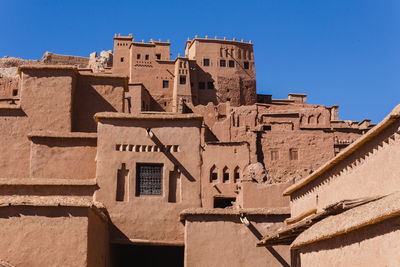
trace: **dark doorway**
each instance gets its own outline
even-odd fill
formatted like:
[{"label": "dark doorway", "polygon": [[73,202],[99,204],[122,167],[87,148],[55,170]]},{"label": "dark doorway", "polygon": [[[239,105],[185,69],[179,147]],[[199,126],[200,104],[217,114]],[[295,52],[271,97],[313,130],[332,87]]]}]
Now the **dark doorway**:
[{"label": "dark doorway", "polygon": [[132,245],[115,244],[111,244],[111,267],[161,267],[184,267],[184,246],[154,246]]}]

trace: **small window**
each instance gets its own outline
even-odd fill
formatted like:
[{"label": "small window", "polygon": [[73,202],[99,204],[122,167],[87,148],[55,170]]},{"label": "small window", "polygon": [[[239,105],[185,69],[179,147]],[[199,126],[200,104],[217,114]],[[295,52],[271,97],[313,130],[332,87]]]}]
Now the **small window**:
[{"label": "small window", "polygon": [[205,89],[205,82],[199,82],[199,89],[201,90]]},{"label": "small window", "polygon": [[229,60],[229,67],[231,68],[235,67],[235,62],[233,60]]},{"label": "small window", "polygon": [[227,98],[227,102],[230,102],[231,100],[231,98]]},{"label": "small window", "polygon": [[249,69],[249,62],[245,61],[244,64],[244,69]]},{"label": "small window", "polygon": [[163,80],[163,88],[169,88],[169,81],[167,80]]},{"label": "small window", "polygon": [[122,62],[124,62],[124,57],[121,57],[120,60]]},{"label": "small window", "polygon": [[241,49],[238,49],[238,58],[241,59]]},{"label": "small window", "polygon": [[212,82],[208,82],[207,84],[207,88],[210,89],[214,89],[214,83]]},{"label": "small window", "polygon": [[271,161],[275,161],[279,159],[279,151],[275,149],[276,150],[271,150]]},{"label": "small window", "polygon": [[231,207],[234,205],[231,203],[236,201],[236,198],[214,198],[214,208],[224,208]]},{"label": "small window", "polygon": [[136,169],[137,173],[136,196],[147,195],[162,195],[162,174],[163,164],[137,164]]},{"label": "small window", "polygon": [[141,58],[141,54],[137,54],[137,59],[139,60]]},{"label": "small window", "polygon": [[186,76],[185,75],[181,75],[180,78],[180,84],[186,84]]},{"label": "small window", "polygon": [[226,60],[220,60],[220,67],[226,67]]},{"label": "small window", "polygon": [[298,160],[298,150],[294,148],[293,148],[289,150],[290,154],[290,160]]},{"label": "small window", "polygon": [[217,182],[218,178],[218,174],[217,169],[215,166],[215,164],[210,170],[210,183],[214,183]]},{"label": "small window", "polygon": [[167,102],[164,102],[164,107],[168,106],[167,105]]},{"label": "small window", "polygon": [[161,59],[161,54],[156,54],[156,59],[159,60]]},{"label": "small window", "polygon": [[271,126],[269,125],[264,125],[263,127],[263,131],[270,131],[271,130]]},{"label": "small window", "polygon": [[203,59],[203,65],[205,66],[209,66],[210,64],[210,60],[208,58],[204,58],[206,59]]},{"label": "small window", "polygon": [[230,89],[227,89],[226,92],[229,93],[230,91]]},{"label": "small window", "polygon": [[149,60],[149,55],[147,53],[145,56],[145,60]]},{"label": "small window", "polygon": [[237,166],[234,171],[234,183],[237,183],[239,181],[240,177],[240,168]]},{"label": "small window", "polygon": [[226,166],[223,170],[223,183],[228,183],[229,181],[229,176],[230,176],[229,174],[229,170]]},{"label": "small window", "polygon": [[13,96],[17,96],[18,94],[18,90],[17,89],[13,89],[12,94]]}]

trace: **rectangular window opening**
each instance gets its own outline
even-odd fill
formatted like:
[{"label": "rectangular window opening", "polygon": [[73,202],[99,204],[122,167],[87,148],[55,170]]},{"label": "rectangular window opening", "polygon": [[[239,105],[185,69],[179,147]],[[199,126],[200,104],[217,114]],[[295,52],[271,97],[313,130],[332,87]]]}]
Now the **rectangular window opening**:
[{"label": "rectangular window opening", "polygon": [[229,66],[230,68],[234,68],[235,66],[235,62],[233,60],[229,60]]},{"label": "rectangular window opening", "polygon": [[186,84],[186,76],[185,75],[181,75],[180,78],[180,84]]},{"label": "rectangular window opening", "polygon": [[169,81],[167,80],[163,80],[163,88],[169,88]]},{"label": "rectangular window opening", "polygon": [[156,54],[156,59],[159,60],[161,59],[161,54]]},{"label": "rectangular window opening", "polygon": [[149,195],[162,195],[162,178],[163,164],[146,164],[138,163],[136,167],[137,177],[136,192],[136,196]]},{"label": "rectangular window opening", "polygon": [[137,59],[139,60],[141,58],[141,54],[137,54]]},{"label": "rectangular window opening", "polygon": [[149,60],[149,55],[147,53],[145,56],[145,60]]},{"label": "rectangular window opening", "polygon": [[203,66],[209,66],[210,64],[210,60],[208,58],[204,58],[206,59],[203,59]]},{"label": "rectangular window opening", "polygon": [[290,149],[290,160],[298,160],[298,150],[294,148]]},{"label": "rectangular window opening", "polygon": [[214,198],[214,208],[223,208],[232,207],[234,202],[236,201],[236,198]]},{"label": "rectangular window opening", "polygon": [[207,88],[210,89],[214,89],[214,82],[207,82]]},{"label": "rectangular window opening", "polygon": [[124,57],[121,57],[120,60],[122,62],[124,62]]},{"label": "rectangular window opening", "polygon": [[244,64],[244,69],[249,69],[249,62],[245,61]]},{"label": "rectangular window opening", "polygon": [[271,160],[274,161],[279,159],[279,151],[277,150],[271,150]]},{"label": "rectangular window opening", "polygon": [[220,60],[220,67],[226,67],[226,60]]}]

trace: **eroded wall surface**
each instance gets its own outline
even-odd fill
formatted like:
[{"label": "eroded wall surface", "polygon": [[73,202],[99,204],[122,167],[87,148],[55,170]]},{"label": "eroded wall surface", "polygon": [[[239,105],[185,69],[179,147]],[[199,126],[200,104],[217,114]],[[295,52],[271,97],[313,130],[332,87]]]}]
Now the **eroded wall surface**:
[{"label": "eroded wall surface", "polygon": [[307,185],[295,192],[291,196],[291,208],[293,217],[313,208],[320,210],[329,205],[344,199],[352,199],[370,196],[375,196],[389,194],[399,189],[398,178],[400,174],[398,166],[400,146],[398,130],[400,126],[400,122],[396,122],[382,132],[360,148],[350,156]]}]

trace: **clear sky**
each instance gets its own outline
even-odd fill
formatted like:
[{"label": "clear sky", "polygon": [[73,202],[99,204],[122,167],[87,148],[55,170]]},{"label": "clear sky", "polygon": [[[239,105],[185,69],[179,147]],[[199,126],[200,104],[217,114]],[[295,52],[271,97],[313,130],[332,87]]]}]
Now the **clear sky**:
[{"label": "clear sky", "polygon": [[46,51],[63,54],[87,56],[92,52],[112,49],[114,32],[124,35],[132,33],[135,39],[148,41],[152,38],[172,41],[171,50],[173,59],[179,53],[184,54],[184,45],[188,37],[214,36],[250,40],[254,41],[257,87],[259,93],[272,94],[274,98],[286,98],[288,93],[304,93],[308,95],[308,104],[340,105],[339,118],[360,121],[366,117],[377,123],[400,102],[400,0],[309,0],[219,1],[173,1],[148,1],[56,0],[0,0],[0,57],[12,56],[39,60]]}]

